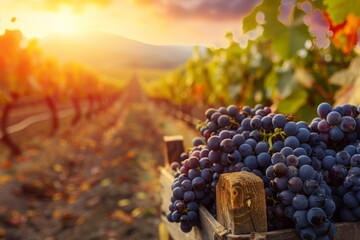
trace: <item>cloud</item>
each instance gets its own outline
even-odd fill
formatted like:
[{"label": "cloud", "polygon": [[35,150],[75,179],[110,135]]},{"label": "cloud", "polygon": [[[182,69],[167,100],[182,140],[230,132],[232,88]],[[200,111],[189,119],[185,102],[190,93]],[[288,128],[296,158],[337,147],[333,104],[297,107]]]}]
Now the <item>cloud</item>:
[{"label": "cloud", "polygon": [[261,0],[256,0],[252,1],[246,0],[180,0],[135,0],[135,3],[142,6],[146,6],[154,8],[160,13],[164,14],[168,17],[177,18],[200,18],[210,20],[224,21],[229,20],[240,19],[252,10],[255,6],[261,2]]},{"label": "cloud", "polygon": [[108,6],[110,5],[112,1],[110,0],[53,0],[49,1],[45,0],[47,1],[41,1],[44,7],[49,10],[55,11],[59,9],[60,7],[64,5],[69,6],[76,11],[80,12],[87,6],[91,5],[104,6]]}]

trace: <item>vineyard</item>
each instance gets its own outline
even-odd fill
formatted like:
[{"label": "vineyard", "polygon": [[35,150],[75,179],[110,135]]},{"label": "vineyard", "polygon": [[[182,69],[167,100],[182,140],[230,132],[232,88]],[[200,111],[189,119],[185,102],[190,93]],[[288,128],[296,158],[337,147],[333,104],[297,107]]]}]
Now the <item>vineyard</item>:
[{"label": "vineyard", "polygon": [[[360,4],[341,0],[307,1],[278,0],[274,1],[261,1],[250,9],[241,22],[242,33],[225,32],[226,45],[219,47],[195,46],[191,57],[174,69],[161,62],[143,62],[144,66],[157,66],[152,68],[133,67],[142,61],[129,56],[129,65],[119,67],[113,59],[90,66],[84,62],[68,61],[47,54],[37,39],[25,37],[20,29],[6,30],[0,36],[0,240],[43,240],[82,239],[86,240],[147,239],[254,239],[253,234],[269,239],[283,239],[275,235],[280,232],[285,239],[341,239],[357,230],[360,217],[360,144],[360,87],[359,68]],[[177,50],[168,46],[170,60],[167,64],[178,62],[173,55]],[[133,43],[137,54],[150,46]],[[169,139],[178,140],[176,148],[169,148]],[[252,209],[251,225],[246,212],[251,205]],[[124,56],[119,62],[125,64],[128,57]],[[237,198],[244,197],[244,203],[237,203]],[[249,179],[251,183],[238,187]],[[88,59],[93,63],[100,59]]]}]

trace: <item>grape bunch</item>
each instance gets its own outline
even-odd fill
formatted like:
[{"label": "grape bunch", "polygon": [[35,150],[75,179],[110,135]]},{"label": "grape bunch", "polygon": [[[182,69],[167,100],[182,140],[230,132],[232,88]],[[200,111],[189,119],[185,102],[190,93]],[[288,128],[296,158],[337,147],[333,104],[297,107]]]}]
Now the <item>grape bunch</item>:
[{"label": "grape bunch", "polygon": [[216,218],[215,190],[220,174],[241,171],[252,172],[263,180],[266,195],[268,228],[272,230],[294,227],[299,233],[302,239],[329,239],[334,235],[336,230],[333,221],[338,219],[345,220],[357,219],[356,211],[360,212],[360,192],[360,173],[358,164],[360,131],[359,114],[359,108],[348,104],[333,108],[328,103],[323,103],[318,106],[319,116],[312,121],[310,125],[303,121],[295,122],[293,115],[286,115],[272,112],[270,108],[257,105],[253,108],[246,106],[239,108],[233,104],[227,107],[213,108],[208,109],[205,113],[206,120],[198,127],[201,136],[194,139],[190,150],[182,155],[182,160],[181,164],[174,163],[175,177],[172,187],[173,194],[167,217],[170,222],[180,222],[181,229],[185,232],[191,231],[192,227],[197,225],[199,205],[204,205]]},{"label": "grape bunch", "polygon": [[340,149],[349,144],[356,142],[360,137],[360,122],[359,113],[360,109],[353,105],[345,104],[341,106],[337,106],[333,108],[330,104],[324,102],[319,105],[317,109],[318,117],[314,119],[310,125],[313,132],[318,132],[321,138],[327,145],[331,149]]}]

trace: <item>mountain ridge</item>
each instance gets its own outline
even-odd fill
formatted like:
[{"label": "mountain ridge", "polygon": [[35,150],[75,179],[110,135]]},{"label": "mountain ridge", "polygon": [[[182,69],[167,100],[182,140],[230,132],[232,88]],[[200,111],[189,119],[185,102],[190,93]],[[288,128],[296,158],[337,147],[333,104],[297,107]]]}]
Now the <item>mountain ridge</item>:
[{"label": "mountain ridge", "polygon": [[45,54],[56,57],[61,62],[75,61],[96,69],[121,68],[151,68],[172,69],[184,63],[191,57],[194,46],[188,45],[154,45],[127,38],[119,35],[102,32],[82,32],[73,34],[53,34],[39,40],[39,44],[43,49]]}]

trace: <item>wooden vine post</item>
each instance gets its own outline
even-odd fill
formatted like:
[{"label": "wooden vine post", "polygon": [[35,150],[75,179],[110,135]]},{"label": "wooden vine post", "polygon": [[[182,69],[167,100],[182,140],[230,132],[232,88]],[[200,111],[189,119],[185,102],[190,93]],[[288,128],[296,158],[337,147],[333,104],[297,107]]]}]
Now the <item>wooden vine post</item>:
[{"label": "wooden vine post", "polygon": [[172,162],[180,162],[181,161],[180,156],[184,151],[183,137],[180,135],[175,135],[173,136],[164,136],[165,148],[165,166],[168,167],[170,166]]},{"label": "wooden vine post", "polygon": [[267,232],[266,206],[263,180],[251,172],[242,171],[244,172],[238,172],[223,174],[220,177],[216,187],[217,220],[226,228],[230,230],[232,234],[244,234],[252,232]]}]

